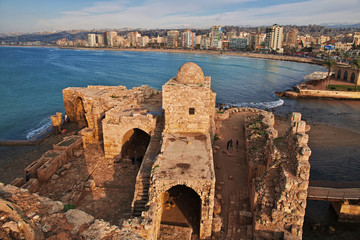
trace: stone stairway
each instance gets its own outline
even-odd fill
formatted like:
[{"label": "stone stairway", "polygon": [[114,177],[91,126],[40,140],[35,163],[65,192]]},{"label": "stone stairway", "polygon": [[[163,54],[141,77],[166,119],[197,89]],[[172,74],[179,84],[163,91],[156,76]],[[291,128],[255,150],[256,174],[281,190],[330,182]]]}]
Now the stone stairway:
[{"label": "stone stairway", "polygon": [[157,156],[160,152],[161,146],[162,133],[164,128],[164,114],[157,117],[156,127],[153,135],[151,138],[141,166],[137,175],[134,196],[132,204],[132,213],[133,217],[137,217],[141,216],[142,211],[147,211],[146,205],[149,200],[150,177],[153,164]]}]

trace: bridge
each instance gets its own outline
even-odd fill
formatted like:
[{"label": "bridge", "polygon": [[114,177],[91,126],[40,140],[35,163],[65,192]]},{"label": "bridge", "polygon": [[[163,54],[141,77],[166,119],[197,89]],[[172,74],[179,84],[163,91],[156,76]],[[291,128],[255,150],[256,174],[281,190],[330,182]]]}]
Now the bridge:
[{"label": "bridge", "polygon": [[322,181],[310,181],[308,189],[308,199],[313,200],[333,201],[356,200],[360,200],[360,188],[355,188],[360,184],[353,182],[342,182]]}]

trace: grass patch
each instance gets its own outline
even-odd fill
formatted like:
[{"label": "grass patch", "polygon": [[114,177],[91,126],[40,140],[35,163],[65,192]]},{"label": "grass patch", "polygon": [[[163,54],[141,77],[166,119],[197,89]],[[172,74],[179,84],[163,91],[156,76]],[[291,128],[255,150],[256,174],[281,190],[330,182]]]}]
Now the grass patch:
[{"label": "grass patch", "polygon": [[68,204],[64,205],[63,211],[66,212],[71,209],[75,209],[76,205],[75,207],[75,204],[71,203],[66,203]]},{"label": "grass patch", "polygon": [[328,85],[327,89],[333,91],[355,91],[355,86],[347,85]]},{"label": "grass patch", "polygon": [[213,140],[215,143],[215,141],[219,140],[219,137],[217,133],[215,133],[214,136]]}]

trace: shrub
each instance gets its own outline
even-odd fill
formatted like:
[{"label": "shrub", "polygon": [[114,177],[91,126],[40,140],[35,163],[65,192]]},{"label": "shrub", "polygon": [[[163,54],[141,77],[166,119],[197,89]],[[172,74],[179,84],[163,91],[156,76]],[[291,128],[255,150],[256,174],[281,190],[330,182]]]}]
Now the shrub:
[{"label": "shrub", "polygon": [[75,207],[75,204],[71,203],[68,203],[64,205],[63,211],[66,212],[71,209],[75,209],[76,205]]}]

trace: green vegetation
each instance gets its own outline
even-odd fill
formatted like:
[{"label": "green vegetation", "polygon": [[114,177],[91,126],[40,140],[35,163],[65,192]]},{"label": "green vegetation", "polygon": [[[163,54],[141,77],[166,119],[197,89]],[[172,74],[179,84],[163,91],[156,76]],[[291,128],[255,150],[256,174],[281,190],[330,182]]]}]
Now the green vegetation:
[{"label": "green vegetation", "polygon": [[111,98],[119,98],[119,96],[111,95]]},{"label": "green vegetation", "polygon": [[356,91],[356,86],[346,85],[328,85],[327,89],[333,91]]},{"label": "green vegetation", "polygon": [[152,173],[154,173],[157,167],[158,169],[159,165],[157,165],[152,168]]},{"label": "green vegetation", "polygon": [[215,141],[219,140],[219,137],[217,133],[215,133],[214,136],[213,140],[215,143]]},{"label": "green vegetation", "polygon": [[[359,71],[360,71],[360,57],[359,57],[355,59],[353,59],[351,63],[353,67]],[[355,91],[357,91],[357,82],[355,79],[356,84],[355,87]]]},{"label": "green vegetation", "polygon": [[323,66],[327,68],[328,70],[327,83],[326,85],[328,86],[330,82],[330,73],[333,67],[336,65],[336,61],[332,59],[328,58],[328,59],[324,61]]},{"label": "green vegetation", "polygon": [[71,203],[66,203],[68,204],[64,205],[63,211],[66,212],[71,209],[75,209],[76,208],[75,204]]},{"label": "green vegetation", "polygon": [[218,114],[223,114],[225,112],[221,111],[217,111]]}]

